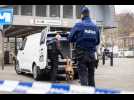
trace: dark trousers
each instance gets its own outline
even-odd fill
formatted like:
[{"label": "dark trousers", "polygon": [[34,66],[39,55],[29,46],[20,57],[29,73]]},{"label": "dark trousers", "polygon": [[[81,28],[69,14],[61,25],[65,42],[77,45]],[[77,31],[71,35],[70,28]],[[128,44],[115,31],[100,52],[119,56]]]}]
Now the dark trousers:
[{"label": "dark trousers", "polygon": [[110,54],[110,65],[113,66],[113,52],[110,52],[111,56]]},{"label": "dark trousers", "polygon": [[52,68],[51,71],[50,75],[51,79],[52,82],[56,82],[57,78],[56,80],[57,75],[58,65],[58,56],[57,52],[51,52],[50,51],[49,56],[51,67]]},{"label": "dark trousers", "polygon": [[105,60],[106,56],[110,58],[110,65],[113,66],[113,52],[111,52],[107,53],[103,52],[102,59],[103,66],[105,64],[106,58]]},{"label": "dark trousers", "polygon": [[78,60],[78,71],[81,84],[82,85],[88,86],[92,86],[95,87],[95,81],[94,77],[95,69],[95,57],[94,56],[90,56],[89,53],[83,52],[85,53],[81,54],[81,56],[79,56],[77,60]]},{"label": "dark trousers", "polygon": [[102,58],[102,62],[104,66],[105,63],[105,53],[103,51]]},{"label": "dark trousers", "polygon": [[52,60],[51,61],[52,70],[51,73],[51,81],[54,82],[58,79],[56,79],[57,75],[58,66],[58,62],[57,58]]}]

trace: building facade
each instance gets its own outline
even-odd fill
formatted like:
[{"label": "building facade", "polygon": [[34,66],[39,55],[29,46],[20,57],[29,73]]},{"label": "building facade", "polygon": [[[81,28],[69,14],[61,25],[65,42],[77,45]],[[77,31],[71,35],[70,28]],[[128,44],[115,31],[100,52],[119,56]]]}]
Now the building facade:
[{"label": "building facade", "polygon": [[[69,31],[74,24],[78,21],[80,20],[80,11],[81,7],[86,6],[90,9],[90,14],[91,18],[100,28],[101,34],[103,35],[104,30],[109,29],[116,27],[116,25],[114,19],[115,14],[114,5],[8,5],[3,7],[13,7],[14,11],[13,20],[12,26],[5,32],[6,39],[5,37],[5,50],[8,51],[15,51],[15,41],[18,41],[19,43],[19,39],[17,38],[21,38],[34,33],[39,32],[44,28],[47,26],[49,26],[51,31]],[[4,28],[5,29],[6,29],[10,26],[5,25]]]},{"label": "building facade", "polygon": [[119,48],[124,49],[130,50],[134,50],[134,33],[129,33],[131,34],[126,33],[126,35],[124,32],[123,36],[121,33],[119,36]]}]

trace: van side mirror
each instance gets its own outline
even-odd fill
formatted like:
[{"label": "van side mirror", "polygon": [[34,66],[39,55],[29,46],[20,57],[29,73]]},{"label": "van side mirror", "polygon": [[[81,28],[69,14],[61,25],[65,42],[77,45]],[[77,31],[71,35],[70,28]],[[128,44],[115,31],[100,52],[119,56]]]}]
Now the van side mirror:
[{"label": "van side mirror", "polygon": [[19,50],[22,50],[22,46],[20,45],[19,44],[17,49]]},{"label": "van side mirror", "polygon": [[19,50],[23,50],[23,44],[21,43],[20,42],[17,46],[18,51]]},{"label": "van side mirror", "polygon": [[19,44],[19,50],[24,50],[27,39],[26,37],[22,42],[23,43]]},{"label": "van side mirror", "polygon": [[19,50],[24,50],[23,47],[20,47]]}]

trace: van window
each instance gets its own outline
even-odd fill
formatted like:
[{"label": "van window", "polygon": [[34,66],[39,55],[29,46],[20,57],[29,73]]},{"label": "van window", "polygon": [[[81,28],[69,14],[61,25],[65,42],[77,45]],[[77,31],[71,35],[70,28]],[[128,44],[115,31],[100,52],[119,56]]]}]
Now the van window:
[{"label": "van window", "polygon": [[40,45],[45,43],[45,33],[44,30],[41,34]]},{"label": "van window", "polygon": [[25,45],[27,40],[27,38],[26,38],[22,41],[22,45],[20,49],[20,50],[24,50]]}]

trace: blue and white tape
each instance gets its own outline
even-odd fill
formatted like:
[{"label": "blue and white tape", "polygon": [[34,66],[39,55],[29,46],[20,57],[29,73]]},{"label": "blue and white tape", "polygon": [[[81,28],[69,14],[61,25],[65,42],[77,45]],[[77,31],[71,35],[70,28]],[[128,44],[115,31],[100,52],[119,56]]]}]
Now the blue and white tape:
[{"label": "blue and white tape", "polygon": [[[53,84],[49,83],[33,82],[21,82],[17,81],[5,80],[0,80],[0,91],[5,91],[14,93],[29,94],[117,94],[126,93],[125,91],[111,90],[105,89],[101,89],[90,87],[76,85],[62,84]],[[127,93],[129,93],[128,91]]]}]

